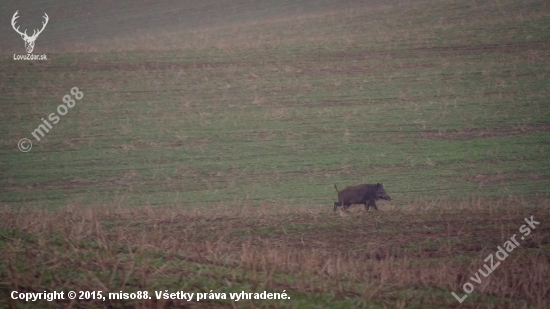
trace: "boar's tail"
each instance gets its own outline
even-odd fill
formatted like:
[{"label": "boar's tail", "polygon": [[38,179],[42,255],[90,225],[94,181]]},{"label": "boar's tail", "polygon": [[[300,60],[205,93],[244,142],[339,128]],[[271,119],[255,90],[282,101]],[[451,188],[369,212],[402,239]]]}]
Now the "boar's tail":
[{"label": "boar's tail", "polygon": [[339,192],[337,188],[337,186],[338,185],[334,184],[335,190],[336,188],[337,194]]}]

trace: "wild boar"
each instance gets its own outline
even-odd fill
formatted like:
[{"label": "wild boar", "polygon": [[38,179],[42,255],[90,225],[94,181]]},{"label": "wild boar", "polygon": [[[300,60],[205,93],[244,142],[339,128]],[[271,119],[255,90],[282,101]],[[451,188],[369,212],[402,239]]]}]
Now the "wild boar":
[{"label": "wild boar", "polygon": [[365,204],[365,210],[369,210],[370,206],[374,206],[374,209],[378,210],[375,201],[382,199],[386,200],[391,201],[390,196],[386,194],[384,187],[380,182],[376,184],[363,184],[356,186],[349,186],[342,190],[338,191],[336,184],[334,186],[337,192],[338,196],[338,201],[334,203],[334,210],[335,212],[338,206],[343,206],[344,210],[353,204]]}]

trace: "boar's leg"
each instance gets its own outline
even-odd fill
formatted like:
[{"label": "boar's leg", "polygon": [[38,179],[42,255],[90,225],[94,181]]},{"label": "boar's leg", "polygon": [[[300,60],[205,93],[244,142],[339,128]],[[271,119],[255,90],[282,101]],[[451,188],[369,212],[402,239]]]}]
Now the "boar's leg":
[{"label": "boar's leg", "polygon": [[377,205],[376,205],[374,200],[369,200],[368,203],[365,203],[365,208],[368,212],[369,208],[369,206],[371,206],[376,210],[378,210]]},{"label": "boar's leg", "polygon": [[351,205],[351,203],[344,203],[344,210],[347,210]]}]

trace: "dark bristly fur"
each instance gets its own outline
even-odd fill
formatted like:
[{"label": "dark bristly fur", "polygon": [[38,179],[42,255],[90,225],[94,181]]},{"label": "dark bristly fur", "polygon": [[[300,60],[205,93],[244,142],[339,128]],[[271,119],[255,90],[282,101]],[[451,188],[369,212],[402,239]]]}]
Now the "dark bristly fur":
[{"label": "dark bristly fur", "polygon": [[386,200],[391,201],[390,197],[385,191],[381,182],[376,184],[363,184],[356,186],[349,186],[342,190],[338,191],[336,184],[334,186],[337,192],[338,196],[338,201],[334,203],[334,210],[335,212],[338,206],[342,206],[346,209],[353,204],[364,204],[366,210],[369,210],[370,206],[374,206],[374,209],[378,210],[375,201],[382,199]]}]

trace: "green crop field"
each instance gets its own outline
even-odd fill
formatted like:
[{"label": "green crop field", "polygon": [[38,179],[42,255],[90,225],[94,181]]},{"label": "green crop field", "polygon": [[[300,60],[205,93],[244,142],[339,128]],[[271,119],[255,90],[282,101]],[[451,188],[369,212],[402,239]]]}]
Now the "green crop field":
[{"label": "green crop field", "polygon": [[[550,102],[550,3],[541,0],[375,1],[300,0],[296,1],[96,1],[62,4],[50,0],[0,4],[0,80],[2,115],[0,129],[0,308],[173,308],[548,308],[550,304]],[[347,210],[332,211],[338,189],[363,183],[382,183],[392,201],[377,201],[379,212],[356,204]],[[13,299],[13,292],[102,291],[106,299],[66,299],[50,302]],[[41,28],[45,11],[50,21],[36,40],[33,54],[48,56],[43,62],[13,59],[26,54],[24,41],[9,25],[16,10],[21,31]],[[513,235],[526,237],[493,272],[475,281],[477,272]],[[288,300],[229,299],[230,293],[286,293]],[[156,292],[205,293],[201,300],[157,299]],[[146,290],[152,299],[109,299],[108,293],[131,293]],[[29,152],[18,150],[22,137],[33,143]],[[519,228],[526,224],[533,229],[527,236]],[[540,225],[529,225],[524,219],[532,216]],[[466,297],[461,304],[451,293]]]}]

